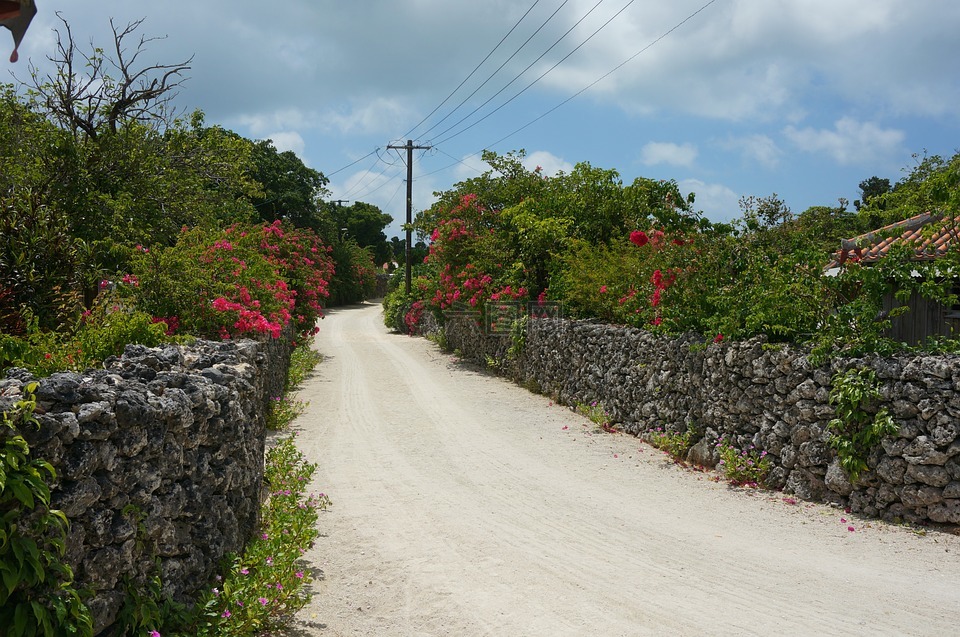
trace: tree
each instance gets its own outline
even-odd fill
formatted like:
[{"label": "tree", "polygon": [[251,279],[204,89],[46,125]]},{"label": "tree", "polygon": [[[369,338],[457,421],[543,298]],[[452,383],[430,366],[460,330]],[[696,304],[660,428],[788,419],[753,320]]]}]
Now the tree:
[{"label": "tree", "polygon": [[254,143],[252,148],[253,178],[262,186],[262,193],[253,198],[252,202],[262,220],[268,222],[280,219],[299,227],[310,227],[330,245],[337,237],[337,227],[322,199],[330,194],[326,187],[329,181],[322,173],[308,167],[291,151],[278,152],[271,140],[262,140]]},{"label": "tree", "polygon": [[389,214],[383,213],[377,206],[359,201],[350,206],[331,205],[330,209],[337,227],[341,229],[346,229],[346,237],[356,242],[360,247],[369,249],[376,264],[380,265],[393,259],[391,247],[383,230],[393,219]]},{"label": "tree", "polygon": [[159,127],[172,121],[174,114],[170,106],[177,89],[184,79],[183,73],[190,69],[191,58],[175,64],[159,64],[138,68],[137,61],[149,43],[158,39],[141,36],[132,51],[127,48],[128,41],[142,25],[143,19],[132,22],[120,30],[110,20],[113,36],[113,57],[106,55],[103,49],[94,46],[90,53],[78,53],[70,26],[58,12],[65,31],[56,30],[56,54],[47,57],[57,68],[56,74],[40,78],[36,67],[30,66],[32,88],[47,111],[61,126],[79,136],[98,137],[105,131],[116,133],[123,124],[132,121]]},{"label": "tree", "polygon": [[[91,244],[96,262],[109,271],[123,268],[133,245],[172,245],[182,226],[215,225],[252,220],[254,211],[248,197],[259,189],[249,176],[252,172],[250,142],[216,127],[204,127],[202,113],[195,112],[188,123],[175,117],[170,105],[190,61],[138,67],[139,58],[156,38],[136,37],[142,19],[119,29],[111,22],[113,37],[111,53],[92,45],[89,54],[78,51],[69,24],[62,18],[65,30],[57,30],[57,53],[49,59],[56,65],[56,72],[43,77],[31,66],[31,109],[44,115],[66,134],[47,173],[58,177],[48,185],[44,205],[62,212],[74,236]],[[136,46],[127,46],[133,38]]]},{"label": "tree", "polygon": [[859,187],[861,194],[861,199],[854,202],[854,206],[858,211],[863,207],[870,205],[872,201],[877,200],[878,205],[882,206],[881,198],[892,190],[889,179],[873,176],[860,182]]}]

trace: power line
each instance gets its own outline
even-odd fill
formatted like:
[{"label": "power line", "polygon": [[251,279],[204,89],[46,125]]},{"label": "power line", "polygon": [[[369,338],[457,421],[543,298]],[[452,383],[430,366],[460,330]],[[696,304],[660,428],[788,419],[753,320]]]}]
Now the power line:
[{"label": "power line", "polygon": [[[579,44],[556,63],[514,95],[490,112],[457,132],[436,142],[438,144],[443,143],[463,133],[477,125],[491,116],[513,101],[546,76],[575,53],[628,8],[636,0],[630,0],[622,8]],[[476,112],[509,86],[509,84],[470,114],[471,115]],[[541,59],[539,57],[519,75],[514,79],[519,79],[528,69]],[[441,136],[456,126],[455,125],[440,133]],[[571,30],[579,24],[578,22]]]},{"label": "power line", "polygon": [[378,146],[374,150],[360,158],[330,173],[326,173],[325,176],[329,178],[330,177],[349,168],[370,156],[376,153],[380,150]]},{"label": "power line", "polygon": [[[565,33],[535,60],[502,88],[492,95],[489,99],[462,118],[455,124],[441,131],[438,135],[444,135],[460,125],[472,115],[491,102],[508,88],[519,79],[556,46],[586,19],[604,0],[600,0]],[[529,84],[525,88],[489,113],[485,115],[459,132],[444,138],[436,143],[440,144],[455,137],[461,133],[472,128],[495,113],[518,97],[529,88],[538,82],[547,74],[572,55],[618,16],[635,1],[631,0],[625,6],[586,39],[558,62],[552,66],[542,75]]]},{"label": "power line", "polygon": [[[544,113],[491,144],[485,145],[486,149],[492,148],[520,132],[549,115],[596,85],[654,46],[716,2],[718,0],[710,0],[678,23],[606,73]],[[450,169],[457,164],[451,164],[445,167],[424,175],[430,175]],[[482,150],[466,156],[471,157],[481,154]],[[457,163],[463,163],[460,159]],[[438,147],[438,151],[443,152]]]},{"label": "power line", "polygon": [[[370,179],[375,181],[386,173],[391,167],[396,166],[396,162],[387,162],[380,156],[378,147],[377,160],[367,169],[366,174],[342,196],[348,197],[362,189]],[[374,169],[379,161],[385,164],[383,169],[371,178]],[[363,194],[365,196],[378,189],[364,191]],[[358,198],[355,195],[354,199]]]},{"label": "power line", "polygon": [[440,109],[480,68],[499,48],[536,6],[540,0],[535,0],[534,2],[499,42],[451,93],[424,118],[406,133],[401,137],[405,138],[408,137]]},{"label": "power line", "polygon": [[454,114],[461,107],[481,89],[521,51],[557,14],[570,0],[564,0],[563,2],[514,52],[472,92],[458,104],[455,108],[425,131],[421,132],[421,138]]}]

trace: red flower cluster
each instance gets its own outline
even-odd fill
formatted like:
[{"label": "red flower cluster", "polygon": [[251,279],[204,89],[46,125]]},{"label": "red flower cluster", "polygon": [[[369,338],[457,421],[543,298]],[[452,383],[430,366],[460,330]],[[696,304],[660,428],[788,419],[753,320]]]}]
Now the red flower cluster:
[{"label": "red flower cluster", "polygon": [[631,242],[640,247],[642,247],[648,243],[649,239],[648,235],[644,231],[636,230],[631,233],[629,238]]},{"label": "red flower cluster", "polygon": [[179,318],[176,316],[170,316],[168,317],[152,317],[152,323],[164,323],[167,328],[164,333],[168,336],[173,336],[179,328]]}]

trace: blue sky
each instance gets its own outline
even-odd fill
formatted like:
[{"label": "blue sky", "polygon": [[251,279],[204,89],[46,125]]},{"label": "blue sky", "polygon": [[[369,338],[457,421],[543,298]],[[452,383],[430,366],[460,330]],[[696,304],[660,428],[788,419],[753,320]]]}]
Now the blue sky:
[{"label": "blue sky", "polygon": [[[478,152],[526,149],[529,167],[568,171],[579,161],[617,170],[626,184],[638,176],[675,179],[711,220],[738,217],[740,196],[778,194],[795,212],[859,196],[858,183],[873,174],[896,182],[912,164],[914,152],[952,156],[960,146],[960,76],[955,67],[960,55],[960,4],[951,0],[559,0],[303,0],[267,3],[244,0],[163,3],[143,0],[41,1],[17,65],[2,62],[19,78],[26,78],[31,63],[42,73],[50,71],[46,56],[54,51],[57,10],[69,22],[80,48],[110,45],[109,18],[120,26],[144,17],[141,34],[166,38],[150,43],[142,61],[167,63],[195,57],[176,101],[183,110],[203,109],[208,120],[255,139],[269,138],[330,177],[333,198],[373,203],[396,218],[387,235],[399,234],[404,210],[404,163],[385,146],[410,139],[436,148],[416,155],[414,209],[428,208],[436,192],[484,169]],[[492,97],[492,101],[445,135],[438,134]],[[489,58],[442,107],[442,102],[489,53]],[[490,112],[542,75],[542,79],[494,113]]]}]

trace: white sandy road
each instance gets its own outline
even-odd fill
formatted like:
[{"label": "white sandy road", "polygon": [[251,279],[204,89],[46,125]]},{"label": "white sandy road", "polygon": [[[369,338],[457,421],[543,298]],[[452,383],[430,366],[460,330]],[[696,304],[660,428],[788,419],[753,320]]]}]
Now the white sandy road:
[{"label": "white sandy road", "polygon": [[831,507],[786,501],[780,493],[733,489],[707,475],[674,466],[663,454],[626,435],[593,434],[586,419],[507,382],[464,367],[427,341],[386,332],[379,304],[333,311],[322,323],[317,347],[326,357],[299,395],[312,404],[297,422],[299,448],[319,466],[313,487],[330,495],[335,505],[319,519],[322,536],[307,557],[324,575],[289,635],[451,636],[816,635],[960,635],[960,536],[938,532],[919,534],[910,529],[856,518]]}]

